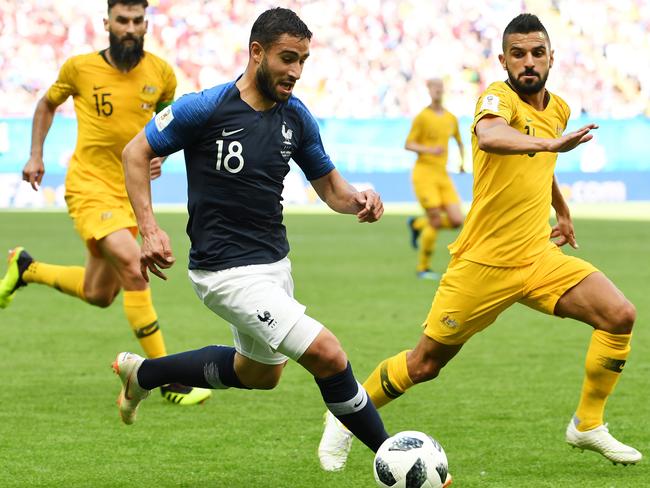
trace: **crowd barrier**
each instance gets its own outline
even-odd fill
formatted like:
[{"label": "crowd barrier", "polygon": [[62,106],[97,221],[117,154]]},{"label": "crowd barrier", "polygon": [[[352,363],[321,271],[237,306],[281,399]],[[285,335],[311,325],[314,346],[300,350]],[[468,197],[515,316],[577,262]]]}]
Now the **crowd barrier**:
[{"label": "crowd barrier", "polygon": [[[559,155],[556,174],[567,200],[575,202],[598,203],[650,200],[650,119],[640,117],[626,120],[595,120],[600,126],[593,140],[571,152]],[[402,148],[410,126],[409,119],[325,119],[319,121],[324,145],[340,172],[357,187],[375,188],[386,202],[415,202],[410,180],[410,172],[415,156]],[[28,158],[31,134],[31,119],[0,119],[0,208],[43,208],[64,206],[64,179],[68,161],[73,151],[76,138],[76,122],[74,118],[57,116],[46,141],[44,152],[46,174],[40,192],[33,192],[27,184],[21,183],[21,170]],[[165,162],[163,174],[153,185],[153,203],[182,204],[186,201],[185,169],[182,154],[176,153]],[[293,162],[292,168],[285,182],[284,201],[289,204],[317,204],[316,195]],[[449,167],[463,201],[471,201],[472,174],[458,174],[459,155],[455,142],[450,140]],[[460,128],[466,149],[466,166],[471,166],[470,119],[460,119]],[[567,130],[574,130],[591,121],[579,118],[571,120]]]}]

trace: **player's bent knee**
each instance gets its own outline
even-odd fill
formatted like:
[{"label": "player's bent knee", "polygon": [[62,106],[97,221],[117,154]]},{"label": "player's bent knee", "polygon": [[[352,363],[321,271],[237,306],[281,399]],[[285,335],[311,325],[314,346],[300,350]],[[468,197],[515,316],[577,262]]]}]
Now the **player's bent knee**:
[{"label": "player's bent knee", "polygon": [[143,277],[139,265],[136,267],[130,265],[119,269],[118,272],[122,283],[125,288],[130,289],[142,289],[146,287],[146,282]]},{"label": "player's bent knee", "polygon": [[92,305],[96,306],[100,308],[108,308],[114,301],[119,292],[119,290],[116,292],[112,290],[108,293],[102,290],[84,290],[84,295],[86,302]]},{"label": "player's bent knee", "polygon": [[[344,370],[347,366],[347,357],[335,335],[313,319],[307,316],[303,316],[297,325],[301,324],[306,325],[311,324],[310,328],[315,332],[315,325],[318,325],[318,333],[314,336],[309,345],[304,351],[297,361],[311,373],[315,376],[321,378],[332,376]],[[286,338],[283,345],[287,342]]]},{"label": "player's bent knee", "polygon": [[614,329],[614,333],[625,334],[631,333],[636,317],[636,309],[632,303],[627,300],[625,300],[615,311],[610,319],[611,324]]},{"label": "player's bent knee", "polygon": [[330,376],[341,372],[346,369],[348,361],[347,356],[339,344],[337,346],[321,351],[318,358],[322,368],[328,371],[323,373],[323,376]]},{"label": "player's bent knee", "polygon": [[348,360],[346,355],[337,339],[332,334],[333,340],[321,341],[317,344],[313,344],[314,347],[310,347],[303,357],[313,365],[313,369],[309,370],[318,377],[328,377],[346,370]]},{"label": "player's bent knee", "polygon": [[415,364],[409,367],[409,375],[414,383],[422,383],[436,378],[442,368],[441,364],[429,358],[423,358]]}]

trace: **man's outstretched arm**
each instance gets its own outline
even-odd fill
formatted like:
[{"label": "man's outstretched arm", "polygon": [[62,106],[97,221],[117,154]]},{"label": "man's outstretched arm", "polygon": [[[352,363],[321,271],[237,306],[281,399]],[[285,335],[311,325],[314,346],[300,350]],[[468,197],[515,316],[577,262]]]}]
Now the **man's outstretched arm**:
[{"label": "man's outstretched arm", "polygon": [[589,124],[576,131],[568,133],[561,137],[556,139],[536,137],[524,134],[512,127],[501,117],[493,115],[486,115],[477,122],[475,128],[479,149],[489,153],[508,155],[513,154],[522,154],[542,152],[567,152],[592,139],[591,130],[598,128],[597,124]]}]

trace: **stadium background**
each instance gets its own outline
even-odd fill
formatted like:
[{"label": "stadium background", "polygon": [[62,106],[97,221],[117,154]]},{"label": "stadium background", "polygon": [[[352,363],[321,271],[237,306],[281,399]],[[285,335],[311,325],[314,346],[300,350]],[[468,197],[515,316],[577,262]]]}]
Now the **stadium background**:
[{"label": "stadium background", "polygon": [[[408,175],[415,156],[402,149],[411,118],[430,101],[423,81],[432,76],[445,78],[446,106],[461,119],[461,131],[466,147],[470,146],[469,126],[478,94],[492,81],[506,77],[498,62],[501,33],[507,20],[523,10],[536,12],[546,24],[555,50],[555,62],[547,86],[567,100],[573,112],[569,130],[592,120],[601,125],[593,142],[559,158],[556,173],[570,202],[605,203],[650,200],[650,62],[650,3],[646,0],[617,0],[453,1],[318,0],[283,2],[300,13],[314,33],[311,56],[296,91],[320,121],[325,146],[340,171],[354,184],[375,187],[387,202],[415,202]],[[0,208],[63,207],[63,181],[67,163],[74,146],[76,127],[71,98],[59,111],[45,146],[46,175],[41,193],[20,182],[20,172],[28,157],[32,114],[37,100],[53,82],[63,61],[71,55],[105,48],[108,40],[101,21],[105,14],[104,1],[0,0]],[[153,0],[149,9],[149,30],[144,46],[172,63],[179,79],[177,96],[230,80],[244,69],[247,58],[247,43],[252,19],[276,2],[227,0],[175,2],[168,0]],[[167,161],[164,174],[154,185],[155,203],[183,204],[186,191],[182,155],[176,154]],[[316,198],[299,171],[291,171],[284,196],[287,204],[315,204]],[[455,179],[464,202],[471,199],[471,177],[455,174]],[[454,143],[450,145],[449,169],[457,173],[459,157]]]}]

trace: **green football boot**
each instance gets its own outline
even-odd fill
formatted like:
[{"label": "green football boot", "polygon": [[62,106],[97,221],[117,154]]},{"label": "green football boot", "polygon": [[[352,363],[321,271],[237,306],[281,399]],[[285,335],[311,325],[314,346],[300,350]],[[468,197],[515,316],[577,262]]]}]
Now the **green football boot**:
[{"label": "green football boot", "polygon": [[21,279],[24,273],[33,261],[33,258],[25,251],[23,247],[17,247],[9,251],[8,260],[8,268],[3,278],[0,282],[0,308],[5,308],[11,303],[18,288],[28,285]]},{"label": "green football boot", "polygon": [[172,384],[161,386],[160,391],[163,397],[170,402],[179,405],[185,406],[201,404],[207,400],[211,395],[211,390],[197,387],[190,387],[176,383],[172,383]]}]

